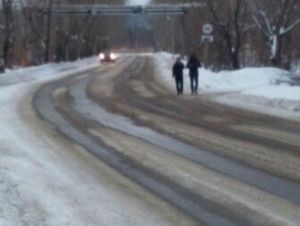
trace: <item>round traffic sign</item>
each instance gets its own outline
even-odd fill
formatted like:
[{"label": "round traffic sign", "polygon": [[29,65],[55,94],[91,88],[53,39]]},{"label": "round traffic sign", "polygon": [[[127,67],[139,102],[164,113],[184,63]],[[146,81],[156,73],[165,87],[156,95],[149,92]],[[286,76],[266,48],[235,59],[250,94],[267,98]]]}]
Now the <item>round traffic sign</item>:
[{"label": "round traffic sign", "polygon": [[208,35],[212,33],[213,31],[213,26],[212,25],[207,23],[208,24],[204,24],[202,28],[203,33]]}]

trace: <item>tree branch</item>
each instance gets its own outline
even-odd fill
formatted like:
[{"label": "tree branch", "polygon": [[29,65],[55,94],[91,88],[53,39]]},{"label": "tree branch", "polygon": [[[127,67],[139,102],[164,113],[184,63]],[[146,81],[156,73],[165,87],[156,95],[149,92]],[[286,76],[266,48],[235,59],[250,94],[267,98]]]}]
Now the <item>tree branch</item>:
[{"label": "tree branch", "polygon": [[252,18],[256,26],[261,30],[265,37],[269,38],[270,35],[269,34],[263,27],[261,23],[259,21],[255,16],[252,16]]},{"label": "tree branch", "polygon": [[281,30],[280,35],[284,35],[288,33],[293,30],[296,26],[300,24],[300,18],[298,18],[294,23],[290,25],[282,31]]}]

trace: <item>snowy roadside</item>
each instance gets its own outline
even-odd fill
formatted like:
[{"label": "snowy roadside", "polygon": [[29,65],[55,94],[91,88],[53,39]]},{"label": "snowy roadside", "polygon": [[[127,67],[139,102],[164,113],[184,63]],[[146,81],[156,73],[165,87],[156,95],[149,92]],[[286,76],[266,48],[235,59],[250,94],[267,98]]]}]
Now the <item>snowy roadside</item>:
[{"label": "snowy roadside", "polygon": [[80,70],[81,68],[85,68],[89,66],[94,66],[98,65],[96,56],[83,59],[74,62],[52,63],[43,65],[24,68],[20,68],[15,70],[7,70],[7,72],[3,74],[0,74],[0,88],[4,86],[12,85],[17,83],[21,83],[28,82],[36,80],[50,79],[56,77],[64,76],[64,72],[67,73],[71,73],[75,70]]},{"label": "snowy roadside", "polygon": [[[37,165],[42,161],[48,162],[47,157],[51,148],[54,148],[54,144],[49,144],[53,147],[43,147],[43,143],[38,131],[33,131],[27,128],[26,124],[22,118],[19,105],[23,104],[23,98],[30,90],[41,82],[65,76],[84,68],[85,70],[96,66],[94,57],[70,63],[50,64],[39,66],[8,71],[7,73],[0,75],[0,177],[0,225],[41,225],[46,220],[41,208],[39,201],[33,201],[29,195],[31,190],[37,197],[46,191],[45,185],[47,184],[43,177],[43,173],[36,173],[42,169]],[[53,199],[52,203],[48,202],[43,202],[50,205],[53,204],[57,201]],[[52,198],[45,194],[43,199],[50,199]],[[47,169],[43,168],[43,170],[49,170],[54,171],[53,167]],[[28,104],[27,108],[30,108],[30,100]],[[66,220],[66,217],[59,220]],[[39,154],[34,150],[39,150]]]},{"label": "snowy roadside", "polygon": [[[212,95],[213,100],[220,103],[276,116],[300,121],[300,86],[293,86],[286,84],[276,85],[275,80],[290,80],[289,75],[287,71],[275,68],[247,68],[236,71],[229,71],[213,72],[209,70],[201,68],[199,71],[199,89],[200,93],[210,94],[219,94],[217,95]],[[156,69],[157,78],[163,83],[165,87],[174,92],[175,92],[175,85],[172,77],[171,70],[173,64],[176,56],[163,52],[154,54],[155,64],[159,66]],[[185,94],[190,94],[190,85],[188,73],[188,69],[184,71],[184,90]]]}]

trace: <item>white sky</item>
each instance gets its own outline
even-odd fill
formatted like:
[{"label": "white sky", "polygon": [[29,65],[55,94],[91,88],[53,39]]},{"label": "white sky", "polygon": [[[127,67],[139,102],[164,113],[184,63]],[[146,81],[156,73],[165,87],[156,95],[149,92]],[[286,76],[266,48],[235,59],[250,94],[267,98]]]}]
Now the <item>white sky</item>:
[{"label": "white sky", "polygon": [[127,0],[127,4],[130,5],[146,5],[150,3],[152,1],[150,0]]}]

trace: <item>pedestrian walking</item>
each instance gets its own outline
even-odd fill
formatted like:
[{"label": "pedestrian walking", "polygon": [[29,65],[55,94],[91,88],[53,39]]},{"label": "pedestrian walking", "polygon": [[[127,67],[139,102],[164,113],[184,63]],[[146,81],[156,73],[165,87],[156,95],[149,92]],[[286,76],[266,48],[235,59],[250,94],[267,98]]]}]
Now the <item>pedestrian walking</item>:
[{"label": "pedestrian walking", "polygon": [[189,59],[188,63],[187,64],[187,68],[189,68],[189,72],[191,87],[191,93],[193,94],[197,94],[198,88],[198,78],[199,74],[198,72],[198,68],[201,67],[201,64],[199,60],[195,54],[192,54]]},{"label": "pedestrian walking", "polygon": [[177,56],[176,61],[173,66],[173,77],[175,78],[177,93],[179,95],[183,94],[183,84],[184,86],[183,80],[183,76],[184,64],[182,62],[180,57],[178,57]]}]

